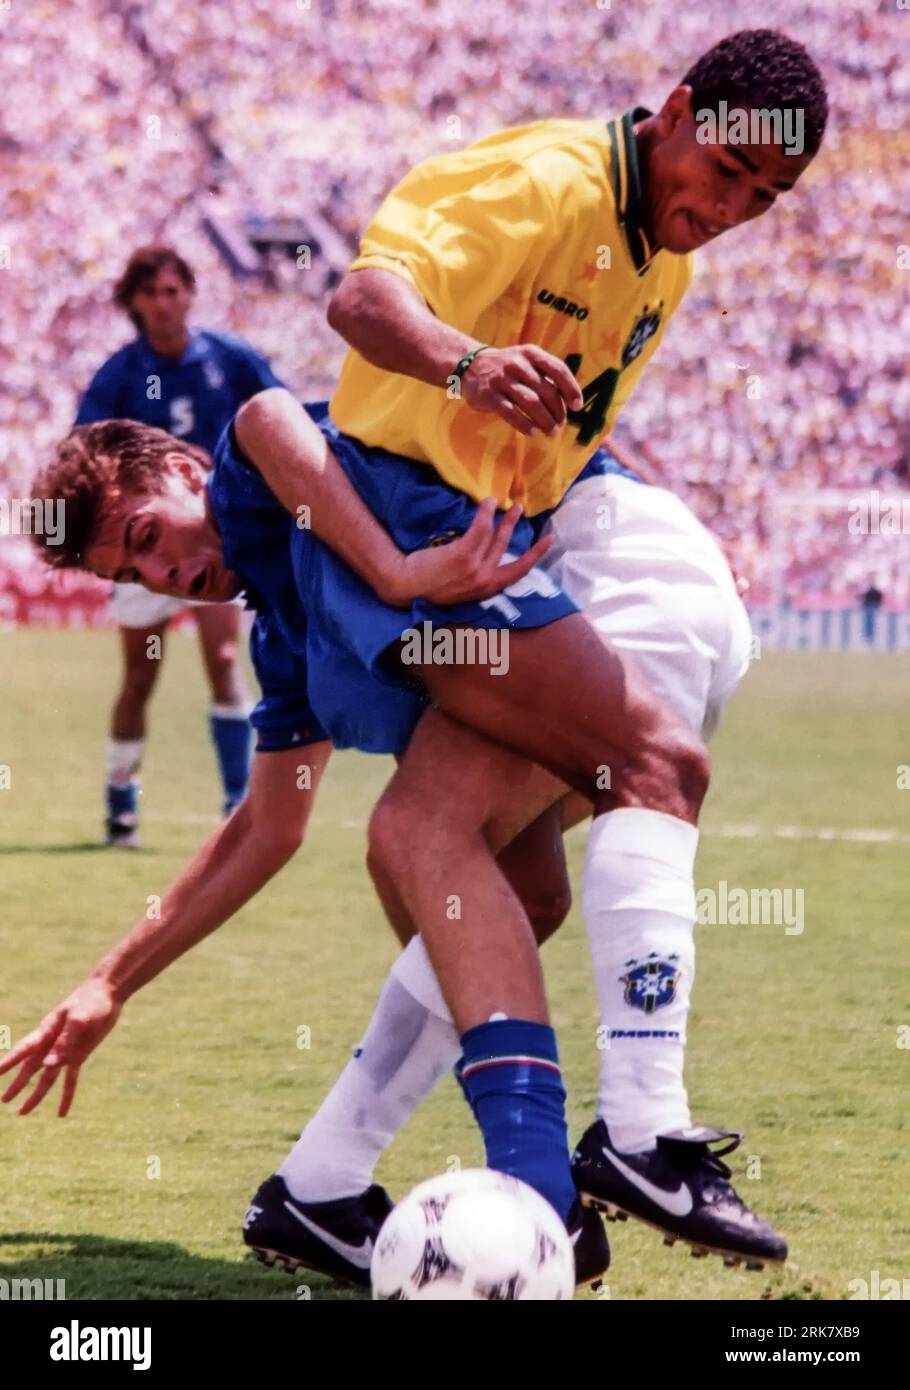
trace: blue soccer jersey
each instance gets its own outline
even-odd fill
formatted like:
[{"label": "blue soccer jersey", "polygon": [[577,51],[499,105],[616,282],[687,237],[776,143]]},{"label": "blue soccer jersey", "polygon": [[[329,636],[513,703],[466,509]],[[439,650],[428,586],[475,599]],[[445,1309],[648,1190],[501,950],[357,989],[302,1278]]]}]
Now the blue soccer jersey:
[{"label": "blue soccer jersey", "polygon": [[142,334],[110,357],[99,369],[79,405],[76,424],[81,425],[107,419],[129,419],[156,426],[212,453],[223,429],[244,402],[262,390],[282,385],[267,361],[240,338],[207,330],[192,330],[186,351],[179,360],[159,355]]},{"label": "blue soccer jersey", "polygon": [[[323,654],[314,640],[295,576],[293,553],[313,539],[284,508],[236,445],[232,426],[227,427],[214,450],[214,465],[207,484],[213,515],[222,538],[225,565],[241,578],[248,607],[257,611],[249,651],[263,695],[250,718],[258,736],[257,751],[276,751],[305,745],[331,737],[310,702],[308,671],[323,666]],[[376,679],[353,655],[333,651],[325,669],[344,686],[346,698],[359,712],[358,738],[333,737],[337,747],[357,746],[368,752],[403,752],[427,701],[422,692],[404,690]]]}]

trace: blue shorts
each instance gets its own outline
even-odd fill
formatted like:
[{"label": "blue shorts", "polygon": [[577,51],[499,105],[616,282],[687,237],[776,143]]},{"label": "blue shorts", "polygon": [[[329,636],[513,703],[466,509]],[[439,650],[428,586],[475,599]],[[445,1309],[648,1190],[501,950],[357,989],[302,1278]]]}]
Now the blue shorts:
[{"label": "blue shorts", "polygon": [[[424,631],[423,625],[521,630],[539,628],[577,612],[577,606],[539,568],[491,599],[442,608],[421,598],[405,609],[386,604],[331,550],[310,532],[301,531],[292,543],[295,584],[308,618],[307,657],[309,695],[314,711],[336,746],[383,752],[401,752],[428,701],[421,687],[396,660],[399,641],[407,631]],[[469,497],[446,484],[431,467],[366,445],[340,432],[329,417],[326,405],[306,406],[363,501],[406,553],[454,539],[469,529],[478,505]],[[363,700],[370,681],[379,681],[408,693],[414,718],[387,722],[374,704]],[[509,554],[515,557],[526,552],[537,538],[548,516],[521,518],[510,539]]]}]

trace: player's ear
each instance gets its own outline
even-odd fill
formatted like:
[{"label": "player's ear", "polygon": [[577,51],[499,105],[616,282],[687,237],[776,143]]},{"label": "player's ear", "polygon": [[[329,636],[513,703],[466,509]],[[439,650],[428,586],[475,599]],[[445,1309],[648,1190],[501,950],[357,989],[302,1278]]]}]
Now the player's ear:
[{"label": "player's ear", "polygon": [[659,133],[662,138],[669,138],[682,125],[694,118],[692,106],[692,88],[686,84],[675,88],[668,94],[657,116]]},{"label": "player's ear", "polygon": [[204,480],[199,462],[182,451],[176,450],[170,450],[164,457],[163,463],[168,472],[177,477],[193,492],[199,491],[204,485]]}]

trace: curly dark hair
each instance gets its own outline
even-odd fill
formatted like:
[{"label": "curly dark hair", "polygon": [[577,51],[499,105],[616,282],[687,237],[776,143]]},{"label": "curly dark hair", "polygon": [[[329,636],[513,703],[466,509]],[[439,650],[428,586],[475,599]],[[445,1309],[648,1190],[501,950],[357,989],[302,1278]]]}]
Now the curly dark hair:
[{"label": "curly dark hair", "polygon": [[767,29],[742,30],[723,39],[699,58],[682,79],[681,85],[692,87],[692,108],[718,111],[719,103],[725,99],[730,108],[802,110],[806,152],[813,156],[821,146],[828,117],[828,98],[824,78],[804,46],[778,31]]},{"label": "curly dark hair", "polygon": [[158,428],[127,420],[114,420],[76,427],[58,444],[55,458],[34,477],[31,490],[34,497],[62,502],[63,534],[61,542],[52,546],[45,535],[33,532],[29,538],[46,563],[55,569],[87,568],[85,557],[95,538],[108,503],[124,494],[157,495],[163,492],[167,470],[162,464],[166,454],[179,452],[197,463],[206,472],[212,464],[208,454]]}]

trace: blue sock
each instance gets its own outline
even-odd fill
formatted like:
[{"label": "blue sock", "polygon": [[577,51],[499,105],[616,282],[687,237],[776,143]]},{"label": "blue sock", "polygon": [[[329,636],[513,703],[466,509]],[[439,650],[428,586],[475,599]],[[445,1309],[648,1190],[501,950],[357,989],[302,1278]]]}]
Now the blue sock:
[{"label": "blue sock", "polygon": [[217,706],[209,715],[211,733],[215,746],[224,789],[225,812],[232,810],[243,798],[246,792],[250,768],[251,746],[251,727],[246,713],[240,710],[230,715],[219,712],[225,707]]},{"label": "blue sock", "polygon": [[477,1118],[469,1092],[463,1076],[463,1072],[465,1061],[463,1054],[454,1064],[452,1068],[452,1073],[465,1101],[471,1109],[475,1119]]},{"label": "blue sock", "polygon": [[565,1113],[565,1099],[554,1031],[547,1025],[504,1018],[469,1029],[461,1038],[463,1053],[460,1081],[484,1136],[488,1167],[519,1177],[542,1194],[565,1221],[577,1196],[571,1174]]},{"label": "blue sock", "polygon": [[108,819],[112,821],[120,821],[136,817],[138,806],[138,784],[134,779],[124,785],[118,785],[108,782],[106,788],[107,809]]}]

